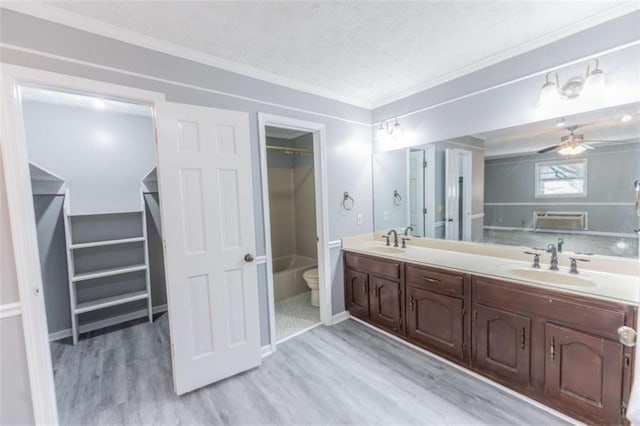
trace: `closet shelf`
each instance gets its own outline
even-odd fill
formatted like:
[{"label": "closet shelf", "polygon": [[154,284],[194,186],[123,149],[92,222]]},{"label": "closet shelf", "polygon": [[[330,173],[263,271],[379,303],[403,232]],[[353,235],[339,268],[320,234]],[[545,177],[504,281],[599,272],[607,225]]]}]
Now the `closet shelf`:
[{"label": "closet shelf", "polygon": [[146,239],[142,236],[140,237],[127,238],[123,239],[109,240],[91,242],[83,243],[78,243],[70,245],[70,249],[81,249],[95,247],[114,245],[124,244],[138,242],[142,242]]},{"label": "closet shelf", "polygon": [[108,215],[117,215],[136,214],[140,214],[144,212],[141,210],[130,210],[128,211],[105,212],[83,213],[70,213],[66,216],[71,217],[80,217]]},{"label": "closet shelf", "polygon": [[98,299],[78,304],[74,310],[74,314],[79,314],[97,310],[110,307],[148,298],[150,294],[146,291],[137,291],[139,292],[126,293],[121,295]]},{"label": "closet shelf", "polygon": [[93,272],[83,273],[74,275],[72,281],[75,282],[94,279],[110,276],[145,270],[147,269],[147,264],[138,264],[124,267],[120,267],[101,270]]}]

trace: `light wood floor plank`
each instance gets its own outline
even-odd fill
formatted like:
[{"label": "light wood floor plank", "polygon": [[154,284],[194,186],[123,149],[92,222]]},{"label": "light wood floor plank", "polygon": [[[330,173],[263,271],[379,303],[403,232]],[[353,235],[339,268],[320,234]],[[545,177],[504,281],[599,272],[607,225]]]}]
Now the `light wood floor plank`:
[{"label": "light wood floor plank", "polygon": [[281,344],[273,355],[265,358],[262,366],[179,398],[173,394],[167,318],[165,314],[152,324],[142,323],[108,332],[96,332],[82,338],[77,346],[59,342],[52,343],[55,379],[61,423],[68,425],[208,425],[392,424],[423,425],[427,424],[546,425],[565,424],[562,420],[530,404],[354,321],[349,320],[332,327],[321,326]]}]

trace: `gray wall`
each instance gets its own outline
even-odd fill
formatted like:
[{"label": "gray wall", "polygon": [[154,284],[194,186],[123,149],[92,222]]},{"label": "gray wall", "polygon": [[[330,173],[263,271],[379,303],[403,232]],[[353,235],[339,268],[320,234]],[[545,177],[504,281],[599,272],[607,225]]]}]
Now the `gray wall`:
[{"label": "gray wall", "polygon": [[140,210],[139,188],[142,180],[155,165],[154,125],[151,117],[28,101],[22,103],[29,160],[66,180],[71,196],[71,213],[78,214]]},{"label": "gray wall", "polygon": [[[588,212],[588,231],[632,234],[632,228],[637,227],[637,218],[633,204],[635,194],[632,182],[640,176],[640,143],[633,143],[611,146],[599,145],[595,150],[588,150],[582,155],[573,158],[587,158],[587,197],[569,197],[535,198],[535,163],[562,159],[555,153],[540,155],[532,155],[486,160],[485,189],[485,201],[490,204],[485,206],[485,226],[492,226],[526,228],[533,228],[533,211],[557,211]],[[624,206],[606,205],[595,205],[592,203],[628,203]],[[532,203],[529,205],[507,205],[503,203]]]},{"label": "gray wall", "polygon": [[[328,167],[329,232],[331,240],[372,231],[371,156],[370,111],[365,109],[267,83],[81,31],[3,9],[0,17],[0,36],[4,43],[29,49],[29,52],[7,47],[0,48],[0,53],[3,62],[164,93],[168,101],[249,112],[250,122],[256,228],[257,255],[264,255],[264,227],[259,169],[259,153],[257,113],[263,112],[326,124],[326,155]],[[346,214],[338,208],[344,191],[349,191],[356,200],[355,208]],[[263,324],[267,317],[266,281],[263,276],[258,283]],[[334,301],[343,299],[342,278],[332,280],[332,296]],[[341,269],[336,269],[337,256],[333,252],[331,269],[341,277]],[[268,343],[268,328],[262,327],[262,344]],[[344,309],[341,303],[334,303],[333,313],[337,314]],[[358,225],[355,219],[358,214],[363,214],[363,225]],[[58,55],[56,59],[46,57],[34,52]],[[77,59],[94,65],[76,63]],[[339,253],[339,247],[331,250]]]}]

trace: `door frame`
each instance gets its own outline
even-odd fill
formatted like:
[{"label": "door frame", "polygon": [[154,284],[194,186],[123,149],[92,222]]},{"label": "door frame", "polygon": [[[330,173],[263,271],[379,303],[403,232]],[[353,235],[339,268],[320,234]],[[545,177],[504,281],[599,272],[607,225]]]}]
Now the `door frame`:
[{"label": "door frame", "polygon": [[270,215],[266,138],[266,126],[309,132],[313,134],[314,176],[316,211],[316,231],[318,239],[318,257],[320,314],[321,322],[326,325],[332,325],[331,280],[328,219],[328,194],[326,152],[326,128],[325,124],[265,113],[258,113],[258,125],[260,148],[260,159],[261,181],[264,226],[269,318],[269,343],[272,352],[276,350],[277,340],[275,318],[275,308],[271,240]]},{"label": "door frame", "polygon": [[35,69],[0,63],[2,113],[0,131],[0,146],[7,197],[7,204],[15,263],[29,379],[35,424],[58,424],[58,415],[45,306],[44,301],[36,227],[22,108],[17,89],[21,85],[29,85],[79,92],[148,105],[154,109],[154,127],[155,123],[155,104],[165,101],[165,94]]}]

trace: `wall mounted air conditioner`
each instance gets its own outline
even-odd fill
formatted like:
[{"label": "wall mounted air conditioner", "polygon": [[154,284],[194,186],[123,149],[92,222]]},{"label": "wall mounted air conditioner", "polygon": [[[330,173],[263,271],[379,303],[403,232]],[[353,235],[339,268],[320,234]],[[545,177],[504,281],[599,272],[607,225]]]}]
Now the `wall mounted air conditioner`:
[{"label": "wall mounted air conditioner", "polygon": [[587,230],[587,212],[546,212],[538,211],[534,212],[533,225],[534,229],[573,230]]}]

